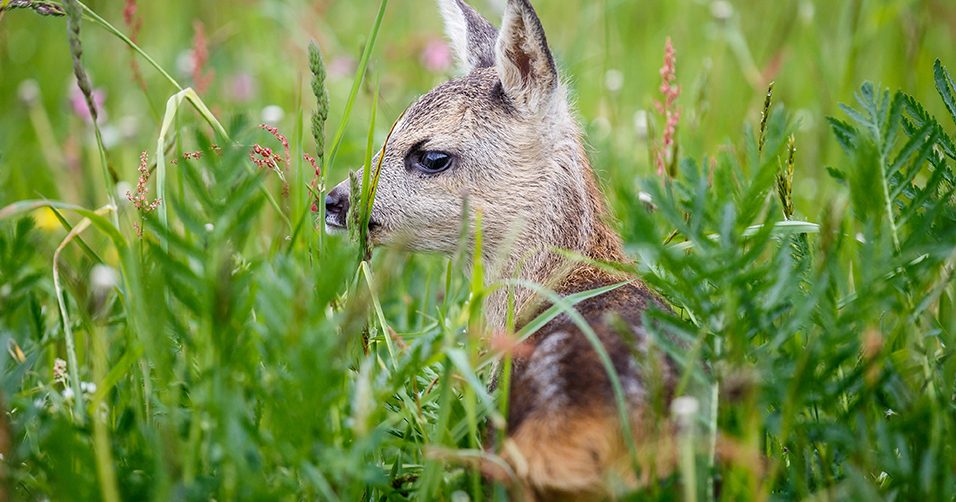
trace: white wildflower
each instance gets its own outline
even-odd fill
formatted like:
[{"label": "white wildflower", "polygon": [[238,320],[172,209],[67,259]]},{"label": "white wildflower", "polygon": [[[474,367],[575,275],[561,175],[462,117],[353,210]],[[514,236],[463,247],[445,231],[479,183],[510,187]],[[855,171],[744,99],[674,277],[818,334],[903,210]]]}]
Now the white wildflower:
[{"label": "white wildflower", "polygon": [[67,372],[67,363],[64,359],[56,358],[54,362],[53,371],[53,379],[55,383],[61,383],[65,384],[66,380]]},{"label": "white wildflower", "polygon": [[719,21],[725,21],[731,18],[735,12],[730,2],[723,0],[718,0],[711,3],[711,13],[713,17]]},{"label": "white wildflower", "polygon": [[195,65],[193,54],[192,50],[183,50],[177,55],[175,64],[179,73],[185,75],[189,75],[193,72]]},{"label": "white wildflower", "polygon": [[101,264],[97,264],[91,269],[90,276],[90,283],[93,290],[99,292],[105,292],[110,290],[118,284],[119,278],[118,272],[113,268],[109,266]]},{"label": "white wildflower", "polygon": [[591,123],[591,136],[597,140],[602,140],[608,137],[612,131],[612,126],[608,118],[602,115],[598,115]]},{"label": "white wildflower", "polygon": [[805,0],[800,3],[798,10],[800,19],[807,23],[812,22],[815,16],[815,6],[811,1]]},{"label": "white wildflower", "polygon": [[679,419],[686,418],[690,418],[697,414],[699,410],[699,403],[697,399],[687,396],[682,396],[675,399],[674,400],[671,405],[671,412]]},{"label": "white wildflower", "polygon": [[261,113],[261,118],[263,122],[271,124],[275,124],[280,121],[281,121],[284,116],[284,112],[282,108],[276,105],[269,105],[264,107]]},{"label": "white wildflower", "polygon": [[119,201],[121,205],[127,206],[131,204],[126,195],[128,192],[132,192],[133,186],[129,182],[123,181],[119,181],[115,186],[117,200]]},{"label": "white wildflower", "polygon": [[605,75],[605,85],[608,90],[612,92],[618,92],[623,88],[624,78],[623,73],[617,69],[608,69]]},{"label": "white wildflower", "polygon": [[634,113],[633,120],[636,136],[640,139],[647,139],[649,131],[648,124],[648,115],[646,110],[639,110]]},{"label": "white wildflower", "polygon": [[38,100],[40,91],[37,81],[32,79],[22,81],[19,85],[17,94],[19,98],[24,104],[31,105],[35,103]]}]

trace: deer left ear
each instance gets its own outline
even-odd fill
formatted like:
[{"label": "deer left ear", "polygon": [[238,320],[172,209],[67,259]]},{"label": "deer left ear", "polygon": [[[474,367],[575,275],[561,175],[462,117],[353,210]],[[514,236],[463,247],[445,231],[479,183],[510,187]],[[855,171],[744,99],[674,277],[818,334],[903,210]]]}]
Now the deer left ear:
[{"label": "deer left ear", "polygon": [[495,65],[505,93],[519,105],[530,111],[536,111],[544,107],[554,95],[558,85],[558,77],[554,61],[541,23],[529,0],[508,0],[495,48]]},{"label": "deer left ear", "polygon": [[461,68],[466,74],[477,68],[491,67],[494,63],[494,46],[497,32],[491,24],[463,0],[439,0],[438,4],[445,22],[446,33],[459,62]]}]

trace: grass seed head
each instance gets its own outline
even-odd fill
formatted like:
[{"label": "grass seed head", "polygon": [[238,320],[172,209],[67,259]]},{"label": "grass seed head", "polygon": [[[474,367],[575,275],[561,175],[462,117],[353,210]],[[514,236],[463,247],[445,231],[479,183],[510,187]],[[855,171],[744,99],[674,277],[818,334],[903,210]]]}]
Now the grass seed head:
[{"label": "grass seed head", "polygon": [[767,121],[768,121],[772,105],[772,98],[775,82],[771,81],[768,87],[764,103],[761,114],[758,145],[758,151],[762,153],[766,139]]},{"label": "grass seed head", "polygon": [[9,0],[7,3],[0,2],[0,14],[6,10],[21,9],[29,9],[42,16],[49,16],[60,17],[66,14],[64,7],[57,3],[46,1],[24,0]]},{"label": "grass seed head", "polygon": [[788,157],[786,163],[778,171],[776,178],[776,187],[778,195],[781,201],[785,219],[790,220],[793,214],[793,206],[792,187],[796,149],[795,142],[795,136],[791,135],[788,140],[788,147],[787,145]]},{"label": "grass seed head", "polygon": [[318,47],[313,41],[309,46],[309,64],[312,75],[311,86],[313,94],[316,99],[316,107],[311,120],[312,135],[316,144],[316,157],[319,164],[323,163],[325,151],[325,125],[328,117],[329,103],[329,98],[326,86],[326,69]]},{"label": "grass seed head", "polygon": [[74,73],[79,88],[84,98],[93,123],[96,123],[98,116],[97,108],[95,103],[92,86],[87,73],[82,65],[82,61],[83,49],[80,37],[80,28],[82,17],[82,10],[77,0],[65,0],[64,5],[67,18],[67,26],[69,43]]}]

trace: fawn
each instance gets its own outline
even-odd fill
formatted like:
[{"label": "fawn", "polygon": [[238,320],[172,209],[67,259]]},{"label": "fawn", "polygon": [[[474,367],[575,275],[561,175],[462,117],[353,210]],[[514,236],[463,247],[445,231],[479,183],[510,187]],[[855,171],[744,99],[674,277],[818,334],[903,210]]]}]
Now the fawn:
[{"label": "fawn", "polygon": [[[607,223],[607,210],[584,149],[581,133],[554,62],[540,20],[528,0],[508,0],[499,31],[463,0],[439,0],[447,33],[465,75],[438,86],[415,102],[397,123],[383,150],[380,179],[369,224],[369,237],[375,245],[399,243],[415,251],[454,253],[461,238],[461,222],[482,214],[483,255],[487,283],[516,278],[544,285],[562,296],[622,282],[626,284],[577,304],[574,308],[587,320],[612,360],[626,398],[630,422],[643,458],[652,462],[659,473],[669,470],[658,439],[640,431],[647,411],[649,369],[639,362],[648,345],[641,314],[650,307],[666,307],[639,281],[571,258],[555,250],[568,250],[595,262],[627,262],[619,236]],[[531,336],[513,354],[504,456],[518,481],[517,488],[526,499],[597,498],[613,496],[613,478],[630,487],[639,482],[632,469],[610,380],[593,346],[567,314],[561,314]],[[487,297],[484,312],[487,326],[492,333],[506,328],[510,300],[519,327],[550,306],[528,287],[500,288]],[[334,230],[346,227],[350,186],[348,179],[331,190],[326,199],[326,225]],[[657,373],[667,382],[673,380],[673,362],[662,356]]]}]

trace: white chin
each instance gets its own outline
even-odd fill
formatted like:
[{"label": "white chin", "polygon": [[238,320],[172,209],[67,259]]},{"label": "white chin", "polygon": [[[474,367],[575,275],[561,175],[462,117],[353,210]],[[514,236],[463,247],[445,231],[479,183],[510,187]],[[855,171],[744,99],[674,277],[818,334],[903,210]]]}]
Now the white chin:
[{"label": "white chin", "polygon": [[325,230],[327,234],[338,235],[344,235],[347,233],[347,229],[343,227],[335,225],[330,225],[329,223],[325,223]]}]

